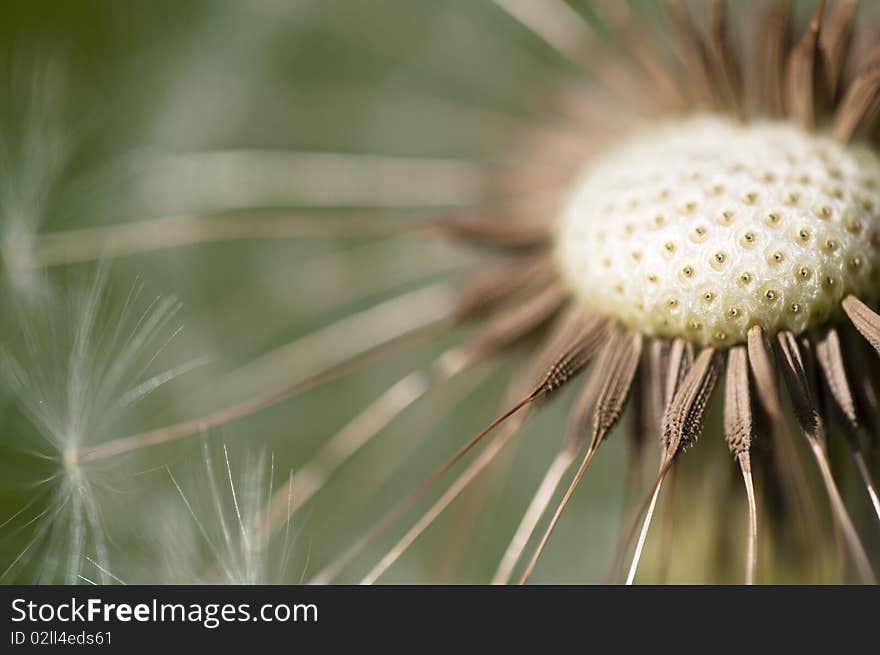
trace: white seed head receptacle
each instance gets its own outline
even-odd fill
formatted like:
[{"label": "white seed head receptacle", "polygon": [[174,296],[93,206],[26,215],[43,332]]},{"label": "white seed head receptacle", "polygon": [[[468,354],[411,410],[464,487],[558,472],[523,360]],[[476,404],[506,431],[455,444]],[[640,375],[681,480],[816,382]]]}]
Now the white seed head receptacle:
[{"label": "white seed head receptacle", "polygon": [[749,327],[758,324],[771,333],[784,328],[799,333],[831,318],[846,292],[874,300],[878,296],[880,265],[880,157],[862,146],[843,146],[822,135],[807,134],[792,124],[768,122],[741,124],[722,117],[702,116],[668,122],[642,129],[591,162],[580,173],[562,214],[557,237],[557,263],[575,295],[589,310],[615,318],[645,334],[685,338],[695,343],[727,346],[744,341]]}]

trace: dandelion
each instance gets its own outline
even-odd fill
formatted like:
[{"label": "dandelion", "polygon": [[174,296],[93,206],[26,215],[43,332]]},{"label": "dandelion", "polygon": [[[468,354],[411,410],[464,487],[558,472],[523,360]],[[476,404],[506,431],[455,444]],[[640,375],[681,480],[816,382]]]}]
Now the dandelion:
[{"label": "dandelion", "polygon": [[[736,577],[749,584],[798,564],[798,548],[818,562],[828,541],[840,541],[847,557],[838,577],[874,583],[876,556],[860,523],[877,528],[880,508],[870,460],[880,422],[876,386],[880,348],[880,85],[877,28],[854,1],[752,4],[746,9],[718,0],[698,4],[700,12],[676,0],[658,5],[659,28],[626,3],[494,0],[490,10],[498,30],[521,30],[556,56],[563,72],[530,98],[524,115],[506,118],[514,139],[489,163],[452,158],[234,148],[161,156],[140,180],[145,196],[164,199],[175,211],[132,222],[33,235],[17,267],[36,268],[196,246],[257,241],[377,238],[379,245],[358,275],[401,251],[449,241],[468,255],[443,251],[437,279],[391,291],[271,350],[211,386],[216,397],[234,397],[209,411],[75,448],[80,463],[105,463],[275,412],[359,375],[387,382],[367,406],[338,424],[271,494],[253,494],[261,508],[256,532],[245,519],[228,454],[223,459],[234,516],[221,518],[220,540],[208,533],[175,476],[170,479],[226,581],[265,581],[260,548],[316,497],[333,494],[331,480],[379,445],[379,438],[427,397],[472,391],[483,380],[499,381],[499,366],[527,352],[527,364],[509,383],[501,412],[468,438],[457,440],[406,495],[383,501],[385,512],[308,573],[309,583],[334,583],[369,558],[361,583],[381,582],[443,514],[505,464],[519,433],[563,402],[567,422],[561,447],[543,462],[543,476],[493,558],[492,583],[526,582],[539,572],[561,531],[577,520],[568,509],[618,434],[628,440],[625,516],[608,579],[631,584],[644,576],[654,522],[664,526],[654,579],[663,581],[671,553],[696,546],[677,537],[677,526],[691,521],[704,540],[743,534]],[[401,439],[359,477],[356,491],[331,506],[340,513],[373,492],[380,496],[390,476],[411,481],[408,443]],[[682,473],[690,448],[713,439],[726,442],[737,470],[738,491],[706,492],[720,467],[705,459],[703,481]],[[294,270],[284,281],[319,288],[327,270],[319,264]],[[428,342],[436,352],[400,374],[383,369]],[[307,439],[298,414],[290,409],[284,435]],[[641,470],[652,452],[657,456],[647,485]],[[802,468],[801,450],[813,458],[813,468]],[[463,539],[477,530],[462,518]],[[715,503],[711,521],[698,508]],[[363,206],[384,210],[349,216]],[[405,518],[418,516],[397,535]],[[858,495],[845,483],[858,480]]]},{"label": "dandelion", "polygon": [[[765,412],[776,436],[786,431],[775,369],[780,367],[796,421],[814,456],[834,516],[860,580],[874,583],[874,571],[829,466],[826,426],[828,418],[839,421],[879,520],[876,491],[863,457],[861,440],[867,424],[847,359],[864,357],[862,345],[847,331],[846,318],[875,349],[880,343],[880,317],[868,307],[877,301],[880,158],[872,147],[880,90],[874,58],[851,47],[857,31],[855,2],[820,3],[805,33],[789,44],[790,18],[787,2],[754,11],[757,59],[750,62],[740,50],[722,1],[710,3],[706,27],[699,26],[680,3],[670,3],[668,15],[676,36],[664,41],[625,25],[633,18],[609,7],[607,27],[622,30],[628,53],[585,52],[573,30],[578,18],[562,3],[499,2],[495,3],[573,61],[597,73],[596,86],[566,99],[552,133],[536,130],[518,156],[490,176],[494,193],[485,206],[442,222],[439,229],[467,243],[488,245],[508,252],[506,268],[494,278],[479,277],[462,293],[458,318],[483,320],[483,331],[466,346],[475,359],[502,351],[540,331],[547,331],[541,356],[550,363],[526,392],[314,581],[330,582],[463,455],[513,416],[543,403],[586,370],[586,380],[571,410],[566,451],[554,459],[503,559],[494,581],[507,582],[577,451],[584,451],[580,464],[519,578],[527,582],[585,471],[635,395],[639,429],[660,436],[659,470],[643,506],[644,517],[625,580],[633,583],[663,483],[683,453],[703,435],[706,415],[717,386],[724,386],[724,435],[741,469],[750,514],[745,581],[756,579],[758,522],[750,446],[757,432],[753,412]],[[362,580],[375,583],[420,532],[419,523]],[[633,103],[636,88],[645,101]]]}]

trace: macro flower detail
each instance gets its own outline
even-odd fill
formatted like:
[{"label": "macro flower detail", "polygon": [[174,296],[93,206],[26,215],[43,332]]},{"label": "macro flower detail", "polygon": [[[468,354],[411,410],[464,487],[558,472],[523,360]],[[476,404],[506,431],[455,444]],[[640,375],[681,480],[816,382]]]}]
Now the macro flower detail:
[{"label": "macro flower detail", "polygon": [[[875,142],[880,94],[876,48],[857,51],[857,2],[820,3],[803,36],[791,39],[790,3],[771,3],[748,14],[755,40],[744,48],[724,2],[709,2],[705,26],[693,18],[682,2],[666,3],[675,38],[668,44],[635,31],[627,10],[602,4],[595,7],[629,50],[614,64],[594,48],[579,46],[566,28],[572,15],[556,2],[550,8],[500,0],[497,4],[595,77],[596,89],[565,94],[555,132],[529,140],[500,182],[504,220],[469,219],[450,227],[461,236],[528,253],[492,286],[475,285],[487,311],[504,327],[505,346],[530,335],[537,325],[562,314],[546,341],[544,357],[556,358],[539,384],[511,412],[541,401],[587,369],[587,378],[570,414],[570,449],[587,451],[520,579],[527,581],[577,485],[631,396],[639,395],[637,429],[660,436],[660,471],[638,514],[645,515],[625,581],[633,582],[663,482],[680,454],[701,437],[715,387],[724,387],[725,436],[741,468],[751,516],[745,579],[754,582],[757,556],[757,513],[750,455],[756,404],[770,420],[777,447],[786,429],[779,398],[787,388],[795,415],[819,467],[834,516],[862,581],[875,582],[874,572],[827,462],[826,410],[844,422],[848,442],[878,520],[880,503],[862,454],[863,411],[874,411],[871,399],[857,400],[847,362],[862,350],[845,332],[846,316],[876,349],[880,319],[870,308],[880,294],[880,165]],[[557,459],[551,466],[504,558],[495,581],[506,582],[563,477]],[[516,277],[543,248],[551,253],[543,265],[554,272]],[[776,365],[781,366],[785,385],[777,386]],[[637,535],[634,525],[625,544]]]},{"label": "macro flower detail", "polygon": [[832,139],[804,133],[800,128],[783,122],[743,124],[717,117],[683,119],[635,134],[583,170],[563,214],[562,225],[556,239],[559,264],[570,289],[589,312],[614,317],[644,334],[684,338],[698,344],[726,346],[745,342],[748,329],[755,324],[773,333],[785,328],[797,334],[826,322],[847,292],[874,302],[880,289],[877,212],[880,202],[880,158],[866,147],[843,146]]},{"label": "macro flower detail", "polygon": [[[62,501],[75,500],[72,560],[56,558],[69,580],[136,580],[113,561],[113,543],[100,532],[105,517],[92,489],[97,476],[127,461],[177,503],[157,548],[173,579],[266,583],[290,569],[312,584],[410,580],[409,555],[431,529],[443,533],[422,555],[431,579],[523,584],[542,576],[567,582],[593,554],[581,539],[610,552],[607,582],[666,581],[672,555],[689,567],[696,558],[725,581],[877,581],[880,504],[876,484],[880,436],[880,20],[855,0],[645,3],[575,0],[499,0],[436,6],[437,20],[393,66],[392,40],[359,33],[375,9],[329,1],[290,9],[230,4],[209,43],[227,43],[224,27],[244,26],[242,63],[197,54],[170,86],[185,100],[157,121],[145,142],[94,178],[120,193],[108,207],[146,207],[145,217],[39,233],[36,209],[16,219],[0,246],[15,293],[29,294],[52,269],[118,257],[164,280],[199,318],[182,343],[159,340],[178,302],[155,300],[137,321],[109,318],[98,330],[86,310],[78,341],[18,357],[10,346],[4,378],[20,407],[19,421],[48,426],[51,465],[65,467]],[[319,111],[302,95],[269,93],[287,67],[296,70],[314,55],[274,62],[287,38],[281,15],[304,26],[311,10],[351,38],[351,68],[378,59],[389,79],[443,87],[434,107],[449,107],[464,135],[459,156],[432,114],[399,89],[371,105],[327,71],[315,73]],[[532,60],[554,66],[542,85],[527,84],[515,111],[493,97]],[[490,37],[506,42],[493,51],[503,71],[452,56],[459,38],[488,53]],[[211,352],[160,373],[146,374],[166,345],[173,353]],[[122,429],[123,410],[143,398],[151,410]],[[334,148],[348,135],[352,151],[318,152],[320,124]],[[476,426],[451,408],[478,397]],[[19,521],[45,535],[38,502]],[[214,465],[207,442],[223,432],[223,467]],[[66,192],[92,214],[87,181]],[[601,518],[576,514],[584,496],[603,506]],[[290,543],[313,543],[319,544],[287,567]],[[280,127],[307,117],[288,150]],[[243,452],[272,452],[271,464],[237,461]],[[59,361],[71,370],[59,386],[47,371]],[[20,205],[40,208],[45,180]],[[10,576],[27,567],[36,550],[13,559]],[[433,134],[440,143],[429,155],[412,153]],[[309,36],[340,57],[345,45]],[[356,82],[384,93],[380,75]],[[227,450],[234,427],[249,441]],[[606,476],[602,493],[585,493],[599,475]],[[201,456],[187,449],[195,436],[206,441]],[[190,90],[187,75],[211,82]],[[136,383],[127,394],[116,387],[129,377]],[[333,486],[345,474],[353,486]]]}]

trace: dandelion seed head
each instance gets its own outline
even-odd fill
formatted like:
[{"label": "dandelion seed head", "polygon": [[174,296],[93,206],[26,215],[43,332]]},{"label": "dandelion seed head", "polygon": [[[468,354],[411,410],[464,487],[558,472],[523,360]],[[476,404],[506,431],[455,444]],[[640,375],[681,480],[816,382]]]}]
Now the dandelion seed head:
[{"label": "dandelion seed head", "polygon": [[880,158],[870,149],[856,145],[844,146],[821,134],[808,134],[792,123],[758,122],[744,125],[725,118],[707,115],[674,120],[640,130],[582,169],[562,215],[556,246],[558,265],[574,294],[589,310],[615,318],[645,334],[685,338],[695,343],[728,346],[745,341],[749,327],[759,325],[772,334],[784,328],[799,333],[820,323],[848,292],[870,299],[877,298],[877,273],[880,268],[880,242],[871,238],[880,228]]},{"label": "dandelion seed head", "polygon": [[263,511],[276,485],[282,489],[289,488],[285,476],[276,476],[274,457],[223,445],[212,447],[205,441],[201,461],[196,460],[181,474],[166,468],[175,496],[161,503],[160,524],[155,532],[162,535],[156,546],[168,581],[186,581],[191,583],[266,584],[283,582],[290,556],[292,533],[288,523],[280,530],[280,536],[274,538],[263,530]]}]

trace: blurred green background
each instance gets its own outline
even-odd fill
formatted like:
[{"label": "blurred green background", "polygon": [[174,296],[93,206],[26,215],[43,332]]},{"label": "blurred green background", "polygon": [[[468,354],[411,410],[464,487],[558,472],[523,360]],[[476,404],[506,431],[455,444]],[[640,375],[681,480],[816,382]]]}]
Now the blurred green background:
[{"label": "blurred green background", "polygon": [[[284,184],[284,160],[257,192],[193,158],[198,153],[323,151],[487,161],[502,155],[522,126],[542,113],[545,84],[572,72],[557,54],[487,0],[282,0],[3,2],[0,8],[0,209],[6,258],[0,314],[5,360],[33,373],[30,386],[4,385],[0,402],[0,524],[0,568],[8,583],[106,579],[95,562],[126,583],[217,581],[217,552],[225,552],[223,528],[235,522],[223,446],[244,507],[257,502],[391,384],[463,336],[455,333],[209,433],[82,467],[92,509],[57,491],[66,485],[59,456],[78,398],[90,398],[100,384],[100,369],[70,365],[91,284],[103,274],[101,307],[81,362],[121,357],[132,343],[110,343],[123,314],[130,329],[157,297],[178,299],[181,307],[162,330],[174,339],[157,338],[136,355],[118,395],[158,373],[193,362],[193,367],[111,419],[99,404],[74,424],[83,447],[193,417],[299,378],[319,361],[308,349],[278,350],[334,321],[438,280],[455,280],[480,253],[456,253],[441,243],[412,236],[239,240],[131,254],[101,268],[93,262],[26,271],[14,265],[16,237],[186,214],[221,216],[227,211],[308,210],[308,214],[389,216],[408,208],[335,206],[329,200],[317,209]],[[493,417],[521,360],[517,355],[486,376],[470,375],[434,390],[407,410],[337,472],[324,489],[293,518],[288,541],[278,538],[262,556],[256,581],[286,583],[307,579],[362,535],[388,508]],[[381,580],[385,582],[487,583],[537,484],[561,442],[567,395],[530,421],[512,447],[439,519]],[[688,582],[718,581],[719,569],[739,581],[745,507],[723,439],[711,433],[682,467],[697,497],[680,498],[667,580]],[[615,433],[602,451],[562,522],[534,576],[536,582],[599,582],[605,577],[622,519],[626,442]],[[439,487],[340,579],[355,583],[441,491]],[[26,407],[55,416],[60,426],[54,440],[39,430]],[[659,571],[664,530],[658,526],[644,570]],[[588,2],[571,3],[590,20]],[[86,516],[82,532],[70,514]]]}]

